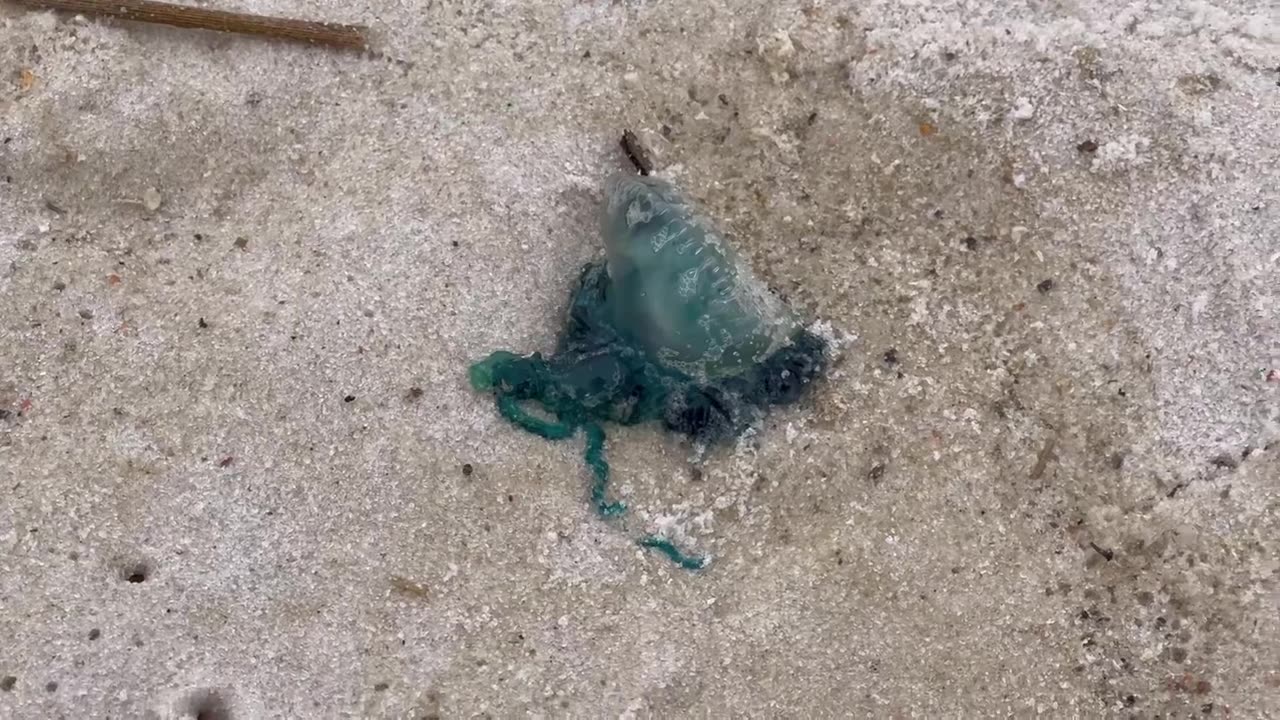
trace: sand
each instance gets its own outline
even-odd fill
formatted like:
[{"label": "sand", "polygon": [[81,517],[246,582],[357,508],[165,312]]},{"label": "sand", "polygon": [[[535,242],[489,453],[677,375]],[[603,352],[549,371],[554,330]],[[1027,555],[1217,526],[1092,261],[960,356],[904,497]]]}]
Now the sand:
[{"label": "sand", "polygon": [[[371,25],[378,52],[361,54],[0,7],[0,715],[7,718],[586,717],[1276,717],[1280,702],[1280,10],[1263,0],[1006,3],[952,0],[480,3],[245,0],[221,7]],[[576,269],[602,254],[597,221],[604,179],[627,166],[616,139],[629,127],[651,148],[660,171],[705,203],[761,277],[841,346],[837,364],[805,404],[776,413],[736,446],[696,453],[655,428],[613,429],[609,449],[618,495],[633,507],[625,526],[593,515],[578,440],[552,444],[514,429],[466,385],[465,366],[494,349],[550,350]],[[707,571],[689,574],[633,544],[639,531],[661,531],[714,559]]]}]

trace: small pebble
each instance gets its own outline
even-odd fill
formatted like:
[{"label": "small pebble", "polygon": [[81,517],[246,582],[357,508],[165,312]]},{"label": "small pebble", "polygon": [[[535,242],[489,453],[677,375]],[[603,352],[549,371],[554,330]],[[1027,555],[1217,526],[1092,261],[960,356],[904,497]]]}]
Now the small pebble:
[{"label": "small pebble", "polygon": [[152,213],[158,210],[162,203],[162,197],[158,190],[154,187],[148,187],[144,192],[142,196],[142,201],[145,208]]},{"label": "small pebble", "polygon": [[1046,279],[1037,284],[1037,289],[1040,293],[1045,294],[1049,293],[1055,286],[1053,279]]},{"label": "small pebble", "polygon": [[1016,101],[1012,109],[1009,114],[1010,118],[1015,121],[1026,121],[1031,119],[1035,113],[1035,109],[1031,102],[1025,97],[1019,97]]}]

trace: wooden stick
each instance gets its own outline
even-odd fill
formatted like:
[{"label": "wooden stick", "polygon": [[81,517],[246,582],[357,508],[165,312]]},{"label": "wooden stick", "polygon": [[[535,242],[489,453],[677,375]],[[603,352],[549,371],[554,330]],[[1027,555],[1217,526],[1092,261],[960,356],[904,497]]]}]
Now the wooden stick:
[{"label": "wooden stick", "polygon": [[273,17],[184,6],[150,0],[13,0],[19,4],[34,9],[61,10],[89,15],[109,16],[132,21],[243,34],[252,34],[287,40],[321,44],[364,51],[368,46],[365,27]]}]

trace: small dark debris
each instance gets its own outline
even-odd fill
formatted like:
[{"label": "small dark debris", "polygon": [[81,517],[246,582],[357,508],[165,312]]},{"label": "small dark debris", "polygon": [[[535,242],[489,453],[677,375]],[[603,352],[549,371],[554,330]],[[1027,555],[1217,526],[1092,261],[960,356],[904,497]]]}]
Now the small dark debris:
[{"label": "small dark debris", "polygon": [[202,329],[207,329],[209,326],[205,319],[201,316],[198,320],[198,327]]},{"label": "small dark debris", "polygon": [[241,236],[242,237],[237,237],[233,244],[238,249],[242,251],[247,251],[247,247],[249,242],[248,238]]},{"label": "small dark debris", "polygon": [[1228,469],[1236,469],[1238,466],[1238,461],[1233,457],[1225,452],[1212,458],[1210,462],[1214,467]]},{"label": "small dark debris", "polygon": [[807,120],[807,125],[811,126],[815,124],[820,114],[816,111],[813,111],[808,115]]},{"label": "small dark debris", "polygon": [[61,216],[67,214],[67,211],[52,200],[46,199],[44,204],[47,209],[56,214]]},{"label": "small dark debris", "polygon": [[1114,550],[1103,548],[1091,541],[1090,543],[1090,547],[1107,561],[1111,561],[1114,557]]},{"label": "small dark debris", "polygon": [[92,310],[86,309],[81,309],[77,314],[83,319],[88,320],[93,318],[94,314]]},{"label": "small dark debris", "polygon": [[1098,143],[1092,140],[1085,140],[1077,145],[1077,150],[1078,152],[1091,154],[1096,152],[1099,148]]},{"label": "small dark debris", "polygon": [[472,475],[474,471],[473,465],[469,463],[463,463],[461,470],[463,475],[468,477]]},{"label": "small dark debris", "polygon": [[202,242],[204,239],[204,235],[200,233],[194,233],[193,235],[193,239],[197,242]]},{"label": "small dark debris", "polygon": [[121,568],[120,577],[129,583],[136,584],[145,582],[149,576],[149,565],[144,561],[139,561]]},{"label": "small dark debris", "polygon": [[877,463],[872,466],[867,475],[868,479],[874,482],[879,480],[884,476],[886,469],[885,463]]},{"label": "small dark debris", "polygon": [[507,501],[510,503],[514,503],[514,495],[512,494],[508,494],[507,497]]},{"label": "small dark debris", "polygon": [[1179,491],[1186,487],[1186,483],[1177,483],[1169,492],[1165,493],[1167,498],[1172,498],[1176,496]]},{"label": "small dark debris", "polygon": [[409,400],[419,400],[424,394],[424,390],[420,387],[414,386],[409,389],[407,395]]},{"label": "small dark debris", "polygon": [[899,360],[897,353],[896,348],[890,348],[883,354],[883,360],[885,364],[892,365],[897,364]]},{"label": "small dark debris", "polygon": [[454,248],[458,248],[460,246],[460,242],[457,240],[452,240],[450,245]]},{"label": "small dark debris", "polygon": [[234,456],[227,456],[217,463],[219,467],[224,468],[231,466],[234,462]]},{"label": "small dark debris", "polygon": [[1126,707],[1133,707],[1137,702],[1137,697],[1133,694],[1128,694],[1124,699],[1124,703]]},{"label": "small dark debris", "polygon": [[10,416],[12,414],[10,410],[2,408],[0,408],[0,420],[7,420]]},{"label": "small dark debris", "polygon": [[691,482],[701,482],[704,478],[704,474],[701,468],[695,467],[691,467],[689,470],[689,478]]},{"label": "small dark debris", "polygon": [[1057,458],[1056,451],[1056,436],[1050,436],[1037,454],[1036,460],[1029,474],[1029,478],[1033,480],[1038,480],[1043,477],[1048,466],[1049,462]]},{"label": "small dark debris", "polygon": [[59,684],[55,681],[49,681],[45,686],[45,690],[50,693],[56,692],[59,686]]},{"label": "small dark debris", "polygon": [[54,290],[60,292],[66,289],[67,286],[65,282],[60,280],[54,282],[52,286]]},{"label": "small dark debris", "polygon": [[585,50],[582,56],[583,59],[589,59],[591,58],[591,54],[590,50]]},{"label": "small dark debris", "polygon": [[15,676],[10,675],[0,678],[0,691],[7,692],[12,691],[16,684],[17,680]]},{"label": "small dark debris", "polygon": [[628,158],[641,176],[648,176],[654,171],[654,165],[648,151],[641,142],[638,136],[632,130],[625,130],[620,142]]},{"label": "small dark debris", "polygon": [[1211,714],[1214,708],[1214,703],[1208,703],[1201,706],[1201,710],[1202,714]]},{"label": "small dark debris", "polygon": [[1125,457],[1121,452],[1117,452],[1112,454],[1109,461],[1111,468],[1115,470],[1121,470],[1125,461]]},{"label": "small dark debris", "polygon": [[978,241],[975,237],[970,235],[963,238],[961,242],[967,250],[972,251],[976,251],[978,245]]},{"label": "small dark debris", "polygon": [[88,640],[93,641],[99,639],[101,633],[100,629],[94,628],[89,631],[88,636]]},{"label": "small dark debris", "polygon": [[942,55],[944,60],[951,62],[956,60],[958,56],[957,52],[951,51],[944,51]]},{"label": "small dark debris", "polygon": [[356,396],[352,395],[346,395],[343,399],[344,402],[349,403],[353,402],[356,398]]},{"label": "small dark debris", "polygon": [[1036,288],[1041,294],[1046,294],[1055,288],[1055,283],[1053,279],[1046,279],[1037,284]]},{"label": "small dark debris", "polygon": [[374,692],[381,692],[385,691],[389,688],[389,684],[385,682],[378,682],[373,687]]}]

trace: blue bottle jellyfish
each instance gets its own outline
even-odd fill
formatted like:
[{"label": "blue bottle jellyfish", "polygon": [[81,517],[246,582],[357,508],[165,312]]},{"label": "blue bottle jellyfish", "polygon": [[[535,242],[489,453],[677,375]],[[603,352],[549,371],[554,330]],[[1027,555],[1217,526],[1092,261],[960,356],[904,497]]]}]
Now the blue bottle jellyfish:
[{"label": "blue bottle jellyfish", "polygon": [[[626,507],[607,498],[609,467],[604,457],[605,423],[628,425],[654,421],[697,442],[712,445],[736,438],[771,407],[795,402],[826,367],[825,341],[805,329],[793,312],[758,280],[710,221],[670,182],[651,176],[621,175],[609,180],[603,223],[606,260],[584,266],[573,289],[564,329],[551,357],[497,351],[469,368],[473,388],[494,394],[499,412],[513,424],[549,440],[569,438],[581,429],[586,437],[584,458],[593,475],[592,499],[601,516],[621,515]],[[658,550],[683,567],[696,570],[706,562],[684,554],[666,539],[647,537],[640,544]],[[538,404],[547,417],[529,413],[525,404]]]}]

